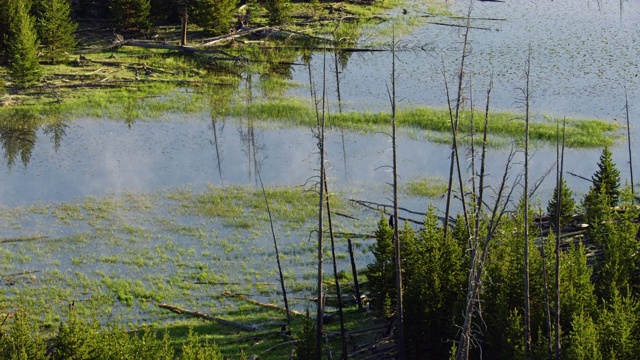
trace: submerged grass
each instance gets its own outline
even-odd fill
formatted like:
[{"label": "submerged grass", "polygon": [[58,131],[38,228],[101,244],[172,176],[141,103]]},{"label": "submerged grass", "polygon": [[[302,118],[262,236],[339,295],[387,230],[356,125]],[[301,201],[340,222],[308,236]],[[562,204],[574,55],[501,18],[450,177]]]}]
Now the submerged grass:
[{"label": "submerged grass", "polygon": [[440,177],[426,177],[428,178],[413,179],[409,181],[400,188],[406,194],[410,196],[436,198],[438,198],[446,194],[448,184],[444,178]]},{"label": "submerged grass", "polygon": [[[237,104],[230,109],[230,114],[237,117],[248,116],[265,121],[279,121],[292,126],[313,126],[315,122],[315,113],[308,102],[298,99],[287,99],[243,104]],[[567,119],[566,136],[567,146],[577,148],[600,147],[613,144],[620,136],[616,133],[620,129],[618,123],[599,119],[574,119]],[[445,140],[452,129],[448,109],[431,107],[413,107],[398,110],[397,121],[400,126],[436,132],[444,135]],[[363,131],[376,131],[388,127],[391,118],[388,112],[347,112],[339,114],[330,114],[328,122],[334,126]],[[489,140],[493,144],[501,144],[500,137],[518,141],[524,134],[524,125],[521,114],[509,112],[495,112],[490,114],[489,125],[489,132],[493,139]],[[554,144],[556,140],[556,119],[545,117],[532,122],[530,126],[530,139],[541,144]],[[462,111],[460,118],[460,132],[468,135],[470,128],[471,111]],[[474,115],[476,122],[485,116],[477,111]]]}]

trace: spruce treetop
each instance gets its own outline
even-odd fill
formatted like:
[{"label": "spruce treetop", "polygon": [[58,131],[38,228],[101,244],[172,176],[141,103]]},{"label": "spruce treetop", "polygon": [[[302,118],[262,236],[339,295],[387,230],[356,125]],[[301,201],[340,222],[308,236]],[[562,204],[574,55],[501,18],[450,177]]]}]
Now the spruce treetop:
[{"label": "spruce treetop", "polygon": [[607,195],[609,206],[615,206],[618,204],[620,181],[620,172],[616,167],[612,159],[612,154],[609,148],[606,146],[603,150],[598,165],[598,169],[592,178],[594,192],[598,193],[602,192]]}]

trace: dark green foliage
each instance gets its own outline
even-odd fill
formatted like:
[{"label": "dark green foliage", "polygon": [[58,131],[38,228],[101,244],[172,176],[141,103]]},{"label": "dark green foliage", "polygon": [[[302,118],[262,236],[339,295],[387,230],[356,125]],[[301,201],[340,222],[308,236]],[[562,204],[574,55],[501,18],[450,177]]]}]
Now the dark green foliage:
[{"label": "dark green foliage", "polygon": [[237,3],[237,0],[195,0],[190,2],[189,13],[189,18],[191,22],[204,28],[206,32],[215,35],[220,35],[228,33],[235,18],[235,11]]},{"label": "dark green foliage", "polygon": [[[561,326],[563,333],[570,333],[573,329],[573,321],[579,316],[593,316],[596,314],[597,300],[594,290],[594,286],[591,281],[592,273],[592,269],[587,266],[587,259],[584,246],[579,242],[578,245],[569,249],[565,252],[561,254],[561,277],[560,281],[561,305]],[[555,240],[551,234],[549,242],[554,244]],[[553,286],[548,290],[553,294]]]},{"label": "dark green foliage", "polygon": [[295,346],[294,360],[300,360],[317,359],[316,348],[316,330],[313,319],[310,318],[309,313],[309,309],[306,310],[306,315],[303,321],[303,326],[301,332],[297,337],[298,341],[297,339]]},{"label": "dark green foliage", "polygon": [[[575,201],[572,196],[573,195],[565,180],[563,179],[560,185],[561,189],[560,194],[561,195],[560,202],[560,228],[567,226],[570,222],[575,211]],[[558,225],[558,211],[557,207],[558,193],[558,186],[556,186],[547,207],[547,213],[554,228],[557,229]]]},{"label": "dark green foliage", "polygon": [[40,80],[41,73],[37,52],[39,46],[39,42],[37,38],[34,19],[29,15],[29,11],[25,2],[18,2],[15,12],[15,16],[11,19],[10,26],[8,48],[9,72],[14,82],[20,86],[28,86]]},{"label": "dark green foliage", "polygon": [[599,315],[599,330],[600,350],[604,358],[609,359],[628,359],[637,358],[638,351],[640,351],[638,335],[638,322],[639,318],[638,314],[639,306],[638,301],[630,295],[626,296],[621,295],[614,286],[612,293],[611,300],[604,303]]},{"label": "dark green foliage", "polygon": [[176,0],[150,0],[151,10],[151,17],[154,21],[161,22],[165,22],[178,23],[179,21],[178,9]]},{"label": "dark green foliage", "polygon": [[600,192],[596,192],[592,186],[590,190],[585,196],[582,203],[584,211],[584,221],[588,224],[598,224],[600,223],[610,216],[611,208],[606,194],[602,188]]},{"label": "dark green foliage", "polygon": [[455,319],[461,315],[463,293],[460,291],[466,283],[466,268],[468,264],[465,260],[463,248],[449,236],[445,238],[442,229],[438,227],[438,221],[435,208],[430,207],[425,218],[425,229],[419,232],[415,239],[407,235],[412,232],[406,228],[403,232],[403,242],[404,266],[403,277],[405,281],[405,336],[408,354],[414,358],[424,357],[429,358],[446,358],[456,334]]},{"label": "dark green foliage", "polygon": [[14,164],[19,157],[25,168],[30,160],[37,137],[37,131],[40,125],[40,122],[36,114],[23,108],[19,108],[3,112],[0,116],[0,143],[4,152],[4,156],[8,167],[11,168]]},{"label": "dark green foliage", "polygon": [[395,268],[393,258],[394,251],[393,242],[393,230],[389,225],[387,219],[383,216],[379,222],[376,232],[376,242],[371,249],[375,259],[373,263],[367,266],[366,275],[369,281],[370,293],[372,298],[371,302],[374,308],[378,310],[384,310],[385,315],[390,315],[393,310],[396,297],[395,282]]},{"label": "dark green foliage", "polygon": [[0,0],[0,65],[5,65],[8,60],[8,43],[10,31],[10,20],[15,11],[14,10],[15,0]]},{"label": "dark green foliage", "polygon": [[98,345],[98,341],[100,325],[96,322],[90,322],[79,316],[77,312],[71,307],[69,311],[67,321],[60,324],[55,344],[54,357],[58,359],[67,359],[80,360],[93,358],[93,353]]},{"label": "dark green foliage", "polygon": [[602,355],[600,351],[598,330],[590,315],[582,312],[575,314],[571,322],[572,329],[569,335],[569,344],[566,354],[568,360],[599,360],[603,359]]},{"label": "dark green foliage", "polygon": [[602,152],[598,165],[598,169],[592,178],[594,192],[598,193],[602,192],[606,194],[609,206],[616,206],[618,202],[620,182],[620,173],[613,162],[612,158],[612,154],[608,147],[605,147]]},{"label": "dark green foliage", "polygon": [[200,337],[191,330],[190,329],[187,340],[182,347],[182,355],[179,359],[186,360],[223,360],[224,358],[215,344],[210,344],[207,339],[203,341]]},{"label": "dark green foliage", "polygon": [[44,48],[45,58],[54,64],[67,58],[67,53],[73,50],[76,44],[74,33],[78,25],[70,19],[70,4],[68,0],[44,0],[42,3],[42,9],[38,16],[38,33],[41,41]]},{"label": "dark green foliage", "polygon": [[170,360],[174,359],[175,351],[171,344],[170,339],[166,331],[162,339],[158,339],[153,332],[148,331],[141,335],[132,335],[128,333],[121,326],[111,325],[100,333],[99,339],[92,354],[95,354],[95,359],[102,360],[114,359],[141,360]]},{"label": "dark green foliage", "polygon": [[33,319],[29,317],[27,311],[23,309],[20,309],[15,312],[13,320],[8,331],[3,331],[0,335],[0,355],[2,359],[11,360],[43,360],[47,358],[45,354],[46,346],[45,341],[38,331],[37,322]]},{"label": "dark green foliage", "polygon": [[151,25],[149,18],[151,9],[150,0],[109,0],[109,9],[116,28],[121,31],[130,30],[147,30]]},{"label": "dark green foliage", "polygon": [[638,215],[638,210],[634,205],[627,203],[622,205],[622,211],[616,212],[606,211],[600,222],[593,224],[589,234],[591,240],[601,248],[602,254],[595,265],[595,273],[597,274],[596,291],[599,296],[606,300],[610,300],[612,296],[612,289],[625,295],[630,285],[635,287],[638,283],[637,275],[638,271],[638,263],[637,254],[640,249],[636,236],[638,232],[638,224],[634,222]]},{"label": "dark green foliage", "polygon": [[91,18],[102,19],[110,16],[109,11],[109,1],[101,0],[75,0],[73,4],[73,8],[72,10],[75,17]]},{"label": "dark green foliage", "polygon": [[288,21],[289,1],[287,0],[264,0],[264,6],[268,12],[269,24],[272,25],[280,25],[284,24]]}]

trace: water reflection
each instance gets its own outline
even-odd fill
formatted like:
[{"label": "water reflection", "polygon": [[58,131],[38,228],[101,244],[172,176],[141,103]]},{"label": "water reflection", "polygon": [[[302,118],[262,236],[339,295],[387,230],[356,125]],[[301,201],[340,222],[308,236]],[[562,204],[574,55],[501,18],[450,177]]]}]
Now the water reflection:
[{"label": "water reflection", "polygon": [[[258,182],[258,174],[261,170],[261,164],[264,160],[264,157],[260,156],[260,153],[267,149],[265,145],[259,142],[256,135],[256,130],[253,117],[252,119],[250,112],[247,112],[246,116],[240,119],[239,122],[238,131],[243,148],[242,151],[247,157],[247,175],[257,186]],[[248,73],[246,81],[246,102],[247,108],[250,108],[251,103],[253,100],[253,83],[252,74]]]},{"label": "water reflection", "polygon": [[25,168],[26,168],[30,161],[38,138],[37,132],[42,127],[44,135],[49,135],[54,146],[54,150],[58,151],[65,136],[68,125],[60,119],[56,119],[53,113],[48,117],[41,117],[33,112],[23,109],[13,109],[0,113],[0,141],[4,154],[5,161],[9,170],[13,167],[19,158]]}]

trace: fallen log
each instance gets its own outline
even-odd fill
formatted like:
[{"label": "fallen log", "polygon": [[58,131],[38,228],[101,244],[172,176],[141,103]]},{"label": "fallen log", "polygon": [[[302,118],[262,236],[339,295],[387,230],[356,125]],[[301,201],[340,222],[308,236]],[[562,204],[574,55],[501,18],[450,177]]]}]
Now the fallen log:
[{"label": "fallen log", "polygon": [[[286,309],[277,305],[268,303],[264,303],[248,298],[244,295],[240,294],[234,294],[226,291],[221,294],[226,297],[232,297],[252,304],[263,307],[267,308],[281,311],[285,312]],[[298,311],[290,310],[290,313],[294,315],[303,316],[304,314]]]},{"label": "fallen log", "polygon": [[17,273],[10,274],[0,275],[0,278],[8,278],[25,275],[37,273],[41,272],[41,270],[32,270],[30,271],[25,271]]},{"label": "fallen log", "polygon": [[25,242],[34,241],[45,240],[49,238],[46,236],[36,236],[34,237],[16,238],[4,239],[0,240],[0,243],[6,243]]},{"label": "fallen log", "polygon": [[229,34],[216,37],[215,38],[207,39],[208,41],[202,44],[195,45],[195,47],[206,47],[213,46],[220,43],[232,40],[249,35],[262,31],[277,29],[273,27],[266,26],[264,27],[254,28],[242,29],[234,33]]},{"label": "fallen log", "polygon": [[[204,281],[196,281],[195,284],[204,285],[242,285],[240,286],[248,285],[247,283],[237,282],[224,282]],[[274,283],[265,282],[263,283],[252,283],[249,285],[258,286],[270,286],[277,285]]]},{"label": "fallen log", "polygon": [[198,311],[192,311],[185,309],[181,308],[177,306],[166,304],[157,304],[156,303],[157,307],[169,310],[174,313],[179,314],[183,314],[203,319],[205,320],[212,321],[225,325],[231,326],[247,331],[256,331],[258,327],[250,326],[230,321],[215,317],[202,313]]}]

